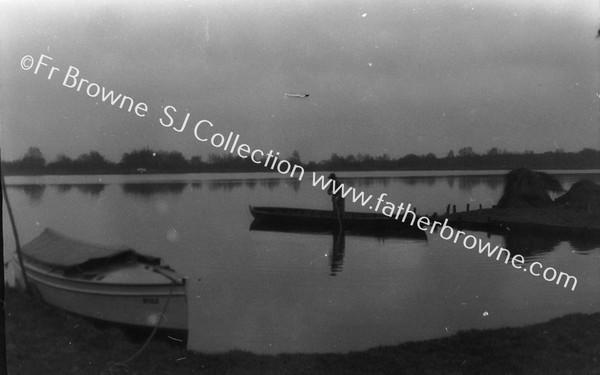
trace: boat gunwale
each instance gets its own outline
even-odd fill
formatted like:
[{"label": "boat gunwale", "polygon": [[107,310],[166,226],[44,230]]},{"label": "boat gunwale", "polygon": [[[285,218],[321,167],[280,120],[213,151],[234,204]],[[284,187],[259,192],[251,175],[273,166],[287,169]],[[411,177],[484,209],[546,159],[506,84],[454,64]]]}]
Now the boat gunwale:
[{"label": "boat gunwale", "polygon": [[[139,291],[132,291],[131,293],[110,291],[104,291],[98,290],[98,291],[87,289],[79,289],[61,284],[57,284],[46,281],[48,280],[43,280],[34,276],[30,278],[36,283],[43,284],[44,286],[54,288],[62,291],[92,295],[97,295],[110,296],[118,298],[125,298],[160,297],[164,298],[175,297],[180,297],[187,298],[185,291],[181,290],[177,291],[160,293],[155,291],[149,291],[146,293]],[[173,287],[176,289],[181,289],[185,286],[179,285]]]},{"label": "boat gunwale", "polygon": [[[288,219],[299,220],[307,219],[308,220],[320,220],[337,221],[337,217],[333,216],[333,211],[312,209],[276,207],[254,206],[249,206],[251,213],[255,219],[262,220]],[[389,224],[395,222],[402,224],[407,224],[403,221],[398,219],[393,216],[389,216],[376,212],[345,212],[342,217],[342,221],[348,221],[359,220],[363,222],[384,223]]]},{"label": "boat gunwale", "polygon": [[[130,283],[132,284],[122,283],[107,282],[79,279],[62,275],[52,269],[45,269],[37,266],[26,261],[25,265],[27,276],[32,276],[36,274],[47,277],[65,281],[71,283],[87,285],[94,285],[110,287],[135,287],[139,288],[143,287],[147,288],[160,287],[169,287],[174,286],[181,287],[185,287],[186,283],[185,277],[181,276],[180,280],[171,279],[161,273],[160,274],[167,280],[172,280],[172,282],[168,282],[156,284],[142,283]],[[33,271],[33,275],[29,272],[29,271]]]}]

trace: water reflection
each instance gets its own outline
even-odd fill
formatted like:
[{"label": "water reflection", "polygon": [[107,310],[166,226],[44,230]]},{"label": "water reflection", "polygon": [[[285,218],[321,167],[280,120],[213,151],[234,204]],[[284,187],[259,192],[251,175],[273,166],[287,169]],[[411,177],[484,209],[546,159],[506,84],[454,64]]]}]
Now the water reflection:
[{"label": "water reflection", "polygon": [[235,189],[239,188],[243,186],[243,182],[241,181],[223,180],[215,180],[209,182],[209,190],[212,191],[223,190],[229,192],[233,191]]},{"label": "water reflection", "polygon": [[431,186],[435,184],[435,179],[427,177],[418,177],[414,176],[416,177],[409,177],[403,178],[403,180],[407,185],[411,186],[420,185],[424,185]]},{"label": "water reflection", "polygon": [[286,186],[291,186],[295,193],[299,191],[301,182],[299,180],[295,179],[291,179],[286,181]]},{"label": "water reflection", "polygon": [[330,235],[332,239],[332,245],[331,250],[328,256],[330,265],[330,275],[335,276],[342,271],[344,260],[345,250],[346,230],[339,230],[334,228],[333,230],[318,230],[313,227],[306,227],[302,228],[263,222],[262,221],[254,220],[251,224],[249,229],[252,231],[264,231],[290,233],[305,234],[317,234]]},{"label": "water reflection", "polygon": [[505,247],[510,250],[514,254],[519,254],[524,256],[526,260],[535,256],[550,252],[556,248],[561,241],[551,236],[542,236],[530,234],[504,234],[503,236],[505,240]]},{"label": "water reflection", "polygon": [[480,186],[484,186],[492,190],[496,190],[502,188],[503,184],[503,180],[502,176],[487,176],[483,175],[481,176],[446,176],[445,179],[447,184],[449,188],[453,189],[457,181],[459,190],[463,191],[468,192]]},{"label": "water reflection", "polygon": [[600,238],[594,238],[578,237],[569,241],[572,247],[577,251],[585,254],[595,250],[597,251],[600,250]]},{"label": "water reflection", "polygon": [[59,193],[63,194],[67,193],[72,189],[72,185],[68,184],[58,184],[60,185],[56,185],[56,188]]},{"label": "water reflection", "polygon": [[76,184],[78,185],[74,185],[81,193],[90,195],[96,197],[100,195],[103,190],[104,190],[106,185],[104,184]]},{"label": "water reflection", "polygon": [[121,186],[124,193],[128,195],[132,195],[140,197],[148,198],[154,195],[159,194],[181,194],[185,189],[188,183],[125,183],[121,185]]},{"label": "water reflection", "polygon": [[249,179],[245,181],[245,186],[251,190],[254,190],[257,184],[257,180],[255,179]]},{"label": "water reflection", "polygon": [[342,271],[345,249],[345,231],[340,229],[337,233],[333,232],[333,242],[332,249],[330,257],[330,275],[333,276]]},{"label": "water reflection", "polygon": [[44,190],[46,189],[46,185],[40,184],[23,184],[21,185],[7,185],[7,189],[14,189],[22,191],[27,197],[31,203],[36,204],[40,203],[42,199],[44,194]]},{"label": "water reflection", "polygon": [[[74,188],[85,194],[88,194],[94,196],[98,196],[104,189],[106,185],[104,184],[57,184],[53,186],[60,194],[65,194],[70,192]],[[41,184],[25,184],[21,185],[8,185],[9,188],[23,191],[32,202],[36,202],[41,200],[45,189],[47,185]]]},{"label": "water reflection", "polygon": [[499,176],[448,176],[444,177],[434,176],[411,176],[407,177],[349,177],[341,179],[349,185],[362,188],[368,188],[374,185],[378,185],[386,187],[393,182],[403,184],[412,187],[423,185],[429,187],[436,185],[440,179],[444,179],[450,188],[454,188],[455,182],[458,181],[458,185],[460,191],[468,192],[482,185],[487,187],[493,190],[497,190],[503,186],[503,179]]},{"label": "water reflection", "polygon": [[260,181],[260,185],[263,187],[265,187],[270,190],[272,190],[279,186],[280,182],[280,180],[278,179],[266,179]]},{"label": "water reflection", "polygon": [[[242,180],[211,180],[208,184],[210,191],[217,191],[221,190],[229,192],[243,188],[248,188],[252,191],[259,183],[261,187],[265,187],[270,190],[277,188],[281,183],[282,179],[244,179]],[[286,185],[291,186],[296,193],[300,188],[301,182],[296,179],[292,180],[286,181]]]},{"label": "water reflection", "polygon": [[374,185],[380,185],[386,188],[393,179],[390,177],[350,177],[348,178],[341,178],[341,182],[347,183],[349,185],[362,188],[368,188]]},{"label": "water reflection", "polygon": [[383,229],[379,230],[375,229],[362,230],[358,229],[338,229],[337,227],[327,229],[322,226],[318,226],[307,224],[299,224],[291,225],[279,222],[272,222],[257,220],[253,220],[249,228],[250,231],[260,231],[289,233],[330,235],[332,238],[332,244],[331,251],[329,255],[330,269],[330,275],[334,276],[342,271],[344,260],[346,235],[377,238],[380,241],[386,238],[403,238],[416,239],[426,241],[427,238],[424,232],[400,232]]},{"label": "water reflection", "polygon": [[520,254],[524,256],[526,260],[531,260],[538,257],[543,254],[551,252],[558,248],[559,244],[564,241],[569,242],[572,247],[578,252],[587,253],[596,250],[600,250],[600,238],[580,236],[575,237],[573,236],[565,237],[562,235],[518,232],[520,233],[503,233],[502,236],[505,241],[505,247],[510,250],[512,254]]},{"label": "water reflection", "polygon": [[[493,190],[497,190],[503,186],[503,179],[498,177],[480,176],[466,176],[464,177],[458,178],[458,186],[461,191],[470,191],[482,185],[487,187]],[[453,183],[449,186],[453,186]]]}]

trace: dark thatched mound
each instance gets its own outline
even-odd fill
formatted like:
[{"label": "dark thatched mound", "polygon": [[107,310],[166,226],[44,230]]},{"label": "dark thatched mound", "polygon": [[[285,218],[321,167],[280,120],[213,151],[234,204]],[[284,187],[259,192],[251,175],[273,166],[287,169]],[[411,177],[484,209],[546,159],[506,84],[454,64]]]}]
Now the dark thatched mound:
[{"label": "dark thatched mound", "polygon": [[528,207],[538,207],[551,205],[553,202],[548,192],[560,192],[564,191],[561,185],[555,177],[542,172],[532,171],[525,168],[521,168],[510,171],[505,177],[505,185],[503,194],[496,207],[503,208]]},{"label": "dark thatched mound", "polygon": [[580,208],[593,210],[597,210],[600,206],[600,185],[590,180],[580,180],[571,187],[567,193],[556,199],[556,203],[564,204],[574,208]]}]

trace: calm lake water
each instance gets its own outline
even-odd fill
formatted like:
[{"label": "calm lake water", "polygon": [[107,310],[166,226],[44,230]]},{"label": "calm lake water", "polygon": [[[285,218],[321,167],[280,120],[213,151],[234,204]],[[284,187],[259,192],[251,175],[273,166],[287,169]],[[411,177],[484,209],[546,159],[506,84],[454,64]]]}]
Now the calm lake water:
[{"label": "calm lake water", "polygon": [[[189,348],[200,351],[215,352],[238,349],[261,353],[300,352],[344,352],[382,345],[447,336],[461,330],[523,325],[544,321],[570,313],[600,311],[600,245],[580,240],[560,241],[542,237],[508,237],[471,232],[477,236],[525,255],[528,263],[536,261],[578,277],[576,291],[560,287],[432,235],[427,240],[345,236],[343,251],[333,252],[334,237],[330,234],[304,234],[249,230],[252,219],[248,205],[284,206],[329,209],[331,203],[326,193],[313,186],[308,172],[302,182],[282,178],[276,174],[207,174],[140,176],[74,176],[8,177],[7,184],[22,242],[27,243],[48,226],[72,237],[104,244],[126,244],[141,252],[160,256],[166,264],[189,278]],[[490,207],[501,195],[504,182],[499,172],[433,172],[370,172],[366,173],[339,173],[341,180],[376,196],[387,192],[389,201],[411,203],[422,213],[444,212],[448,202],[463,210],[465,205]],[[15,249],[5,207],[3,213],[5,258]],[[561,172],[557,176],[567,189],[583,175]],[[582,176],[600,183],[600,171],[591,171]],[[369,211],[347,201],[346,210]]]}]

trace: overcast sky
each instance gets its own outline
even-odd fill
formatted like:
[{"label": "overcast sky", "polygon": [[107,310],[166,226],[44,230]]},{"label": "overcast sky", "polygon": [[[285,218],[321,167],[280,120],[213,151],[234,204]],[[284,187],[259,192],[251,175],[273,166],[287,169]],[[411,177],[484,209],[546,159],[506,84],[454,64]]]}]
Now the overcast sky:
[{"label": "overcast sky", "polygon": [[[448,151],[470,146],[480,153],[492,147],[514,151],[579,150],[584,147],[600,148],[599,128],[600,40],[594,39],[600,22],[600,8],[597,0],[565,0],[311,1],[294,0],[276,1],[239,0],[229,1],[1,1],[0,32],[0,133],[3,159],[20,158],[30,146],[38,146],[50,161],[60,152],[72,157],[95,149],[116,162],[123,153],[146,146],[157,149],[182,151],[186,157],[219,152],[209,144],[197,142],[190,130],[179,133],[159,125],[164,105],[173,105],[181,115],[191,112],[191,121],[210,120],[221,133],[237,132],[252,148],[272,149],[288,156],[297,149],[303,160],[322,160],[334,153],[402,156],[408,153],[446,155]],[[84,78],[149,105],[148,116],[141,118],[61,85],[68,66],[76,66]],[[47,68],[36,75],[21,68],[21,57],[31,54],[36,60],[43,52],[60,71],[48,81]],[[310,93],[307,99],[284,97],[285,93]]]}]

